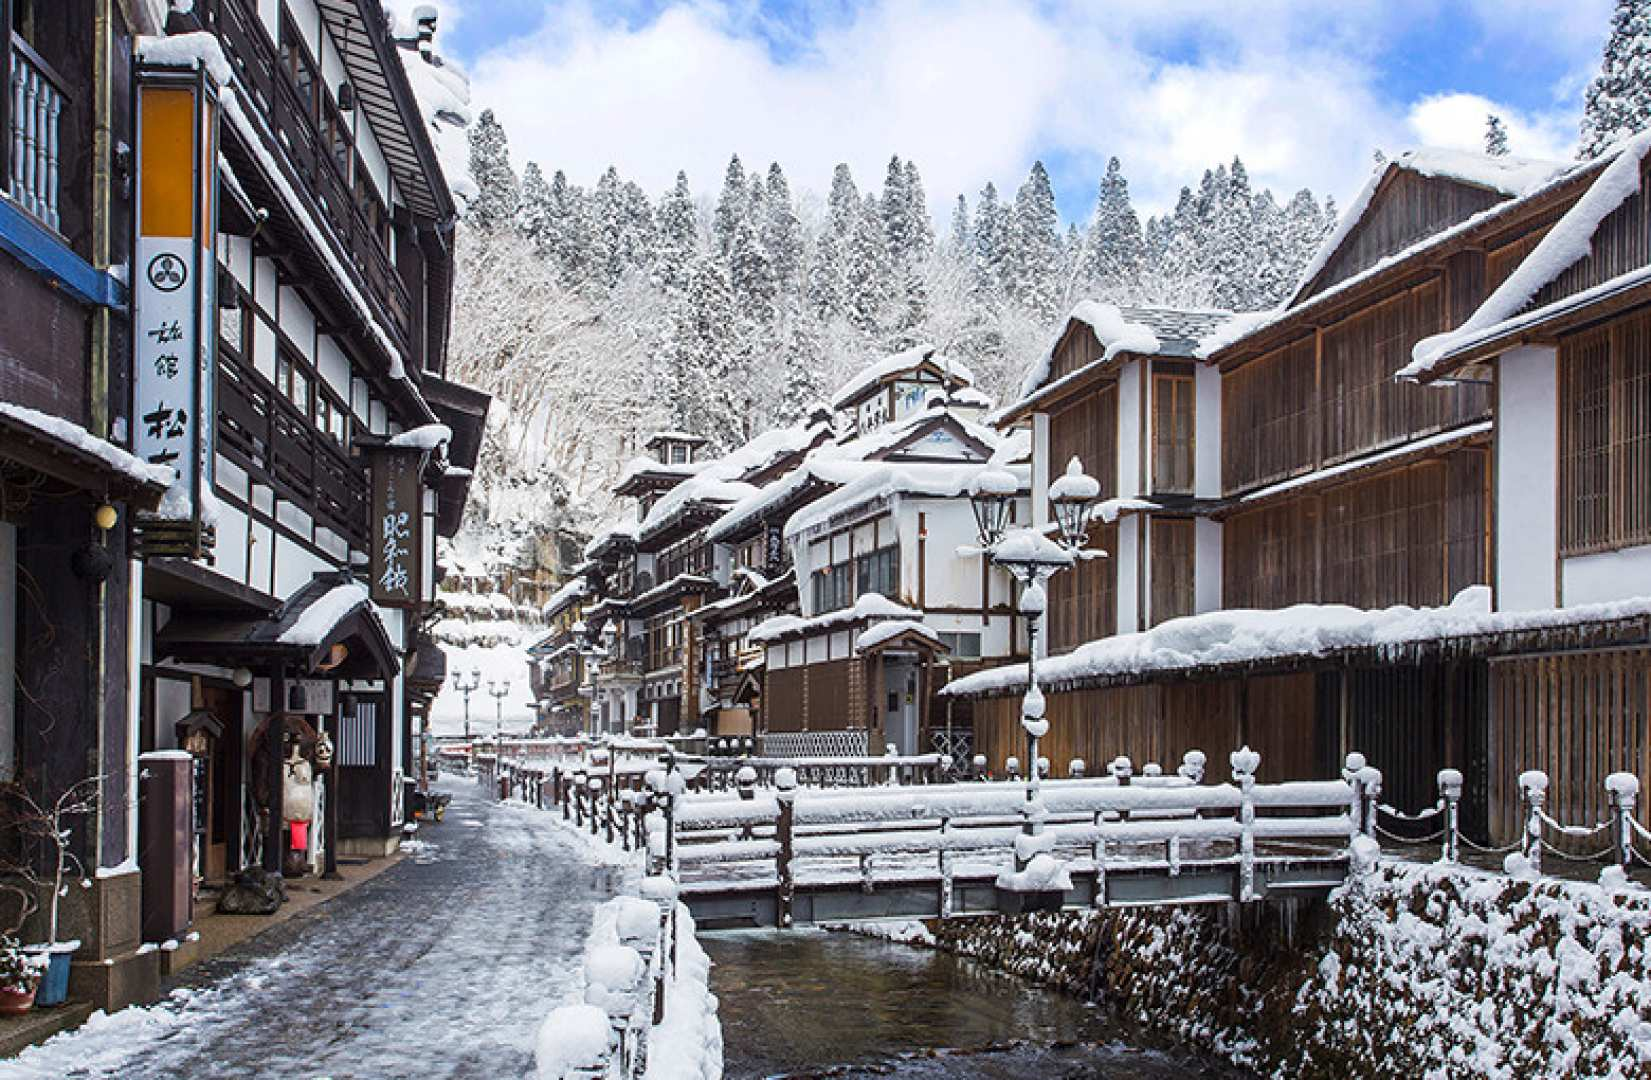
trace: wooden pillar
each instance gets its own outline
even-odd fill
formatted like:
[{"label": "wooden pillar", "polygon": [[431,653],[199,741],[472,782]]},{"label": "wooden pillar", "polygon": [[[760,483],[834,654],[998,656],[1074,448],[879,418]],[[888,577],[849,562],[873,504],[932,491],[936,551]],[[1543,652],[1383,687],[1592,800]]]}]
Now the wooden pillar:
[{"label": "wooden pillar", "polygon": [[334,686],[334,708],[330,721],[328,734],[333,743],[333,753],[327,769],[324,830],[326,841],[324,856],[323,879],[337,880],[341,877],[337,868],[337,860],[339,840],[339,765],[341,718],[343,713],[342,698],[335,679]]},{"label": "wooden pillar", "polygon": [[268,821],[266,829],[262,864],[265,870],[275,876],[281,876],[284,851],[282,832],[284,808],[283,801],[284,771],[283,752],[285,710],[287,694],[286,667],[278,662],[272,670],[270,682],[270,715],[265,737],[267,780],[269,787]]},{"label": "wooden pillar", "polygon": [[234,694],[237,708],[234,716],[225,718],[225,730],[222,737],[228,742],[224,758],[227,770],[226,789],[229,795],[224,811],[226,853],[225,862],[226,876],[232,879],[239,870],[243,869],[242,856],[245,849],[244,826],[244,796],[246,756],[247,752],[245,718],[251,690],[242,690]]}]

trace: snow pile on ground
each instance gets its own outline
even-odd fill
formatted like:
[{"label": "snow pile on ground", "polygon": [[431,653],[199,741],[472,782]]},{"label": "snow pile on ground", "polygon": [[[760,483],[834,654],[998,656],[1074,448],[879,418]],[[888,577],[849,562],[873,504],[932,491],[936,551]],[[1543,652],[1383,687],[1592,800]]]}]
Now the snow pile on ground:
[{"label": "snow pile on ground", "polygon": [[903,944],[927,947],[934,947],[938,943],[935,935],[924,922],[918,920],[892,921],[875,921],[819,924],[822,929],[856,934],[860,936]]},{"label": "snow pile on ground", "polygon": [[1258,905],[1241,921],[1217,907],[1070,912],[943,922],[936,928],[939,946],[1028,978],[1102,1000],[1124,1019],[1181,1042],[1200,1045],[1265,1076],[1366,1076],[1502,1080],[1530,1077],[1611,1078],[1646,1075],[1651,1057],[1651,892],[1612,879],[1601,885],[1518,880],[1471,870],[1387,862],[1331,897],[1328,919],[1298,919],[1299,905]]}]

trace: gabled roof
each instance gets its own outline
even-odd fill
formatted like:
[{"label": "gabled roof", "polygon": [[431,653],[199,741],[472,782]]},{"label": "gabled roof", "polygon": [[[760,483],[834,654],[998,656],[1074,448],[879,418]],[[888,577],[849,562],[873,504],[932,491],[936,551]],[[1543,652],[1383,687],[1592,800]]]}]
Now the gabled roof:
[{"label": "gabled roof", "polygon": [[[1377,165],[1369,180],[1304,269],[1298,285],[1286,306],[1294,306],[1316,293],[1437,232],[1508,199],[1521,197],[1545,185],[1569,167],[1566,163],[1439,148],[1417,148]],[[1372,242],[1360,244],[1367,235]]]},{"label": "gabled roof", "polygon": [[[1014,419],[1062,389],[1102,372],[1126,355],[1196,358],[1202,341],[1236,316],[1227,311],[1120,306],[1095,300],[1082,300],[1073,308],[1023,382],[1021,399],[1006,407],[994,418],[1000,423]],[[1051,381],[1055,354],[1072,333],[1091,333],[1102,348],[1101,357]]]},{"label": "gabled roof", "polygon": [[1488,347],[1530,329],[1545,319],[1573,315],[1595,305],[1643,298],[1648,274],[1644,263],[1591,288],[1553,301],[1537,311],[1525,311],[1544,289],[1575,265],[1592,256],[1594,237],[1606,219],[1643,188],[1643,165],[1651,148],[1651,132],[1646,132],[1618,144],[1609,156],[1609,164],[1509,275],[1459,327],[1419,341],[1412,349],[1412,361],[1398,372],[1400,378],[1430,381],[1458,368]]},{"label": "gabled roof", "polygon": [[836,410],[849,410],[882,388],[902,378],[921,374],[941,383],[954,386],[969,386],[975,384],[973,374],[960,362],[946,356],[933,347],[924,345],[915,347],[868,364],[840,387],[830,400],[831,407]]}]

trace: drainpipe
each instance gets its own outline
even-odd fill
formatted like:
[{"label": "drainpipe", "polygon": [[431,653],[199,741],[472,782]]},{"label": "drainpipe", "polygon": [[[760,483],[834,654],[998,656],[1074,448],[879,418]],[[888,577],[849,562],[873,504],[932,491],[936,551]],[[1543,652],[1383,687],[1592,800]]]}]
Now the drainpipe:
[{"label": "drainpipe", "polygon": [[[112,18],[109,0],[97,0],[94,12],[93,121],[93,141],[91,197],[91,263],[97,268],[109,266],[110,234],[112,74],[111,53]],[[88,367],[90,431],[105,437],[110,434],[111,410],[110,344],[112,330],[110,309],[100,305],[93,309]],[[99,774],[109,771],[111,734],[107,727],[106,688],[108,684],[109,607],[112,590],[106,577],[97,584],[95,616],[95,682],[90,696],[99,752],[96,769]],[[107,802],[93,823],[94,865],[104,866],[104,833],[109,819]],[[127,819],[135,819],[137,809],[135,787],[124,792]],[[125,854],[135,854],[129,821],[122,837]],[[125,761],[135,764],[135,751],[128,746]],[[111,781],[102,781],[103,797],[107,799]],[[135,783],[128,767],[126,785]],[[106,532],[99,539],[107,544]]]}]

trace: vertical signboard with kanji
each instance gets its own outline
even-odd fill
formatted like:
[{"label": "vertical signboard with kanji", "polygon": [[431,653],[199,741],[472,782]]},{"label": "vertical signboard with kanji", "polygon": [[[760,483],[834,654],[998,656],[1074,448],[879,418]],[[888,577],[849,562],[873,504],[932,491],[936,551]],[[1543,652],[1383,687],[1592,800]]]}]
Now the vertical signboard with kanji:
[{"label": "vertical signboard with kanji", "polygon": [[139,75],[137,216],[132,284],[134,327],[133,419],[135,453],[149,462],[171,465],[177,478],[159,512],[168,521],[199,525],[212,474],[214,415],[216,268],[216,204],[218,109],[215,92],[204,71],[198,70],[146,70]]},{"label": "vertical signboard with kanji", "polygon": [[424,451],[384,447],[372,452],[372,537],[370,594],[375,602],[387,607],[410,607],[419,603],[422,591],[423,512],[421,469],[425,456]]}]

